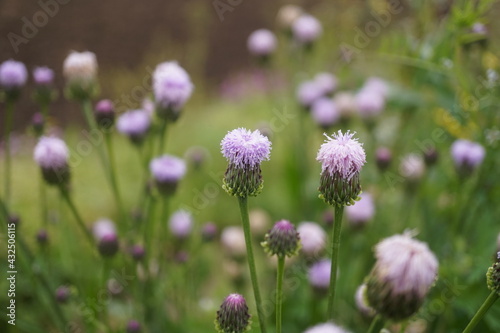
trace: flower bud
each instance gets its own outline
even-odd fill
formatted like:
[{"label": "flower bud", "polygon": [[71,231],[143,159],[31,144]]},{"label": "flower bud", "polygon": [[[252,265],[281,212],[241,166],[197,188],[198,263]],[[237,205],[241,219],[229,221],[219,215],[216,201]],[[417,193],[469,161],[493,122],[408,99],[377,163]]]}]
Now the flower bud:
[{"label": "flower bud", "polygon": [[459,139],[454,142],[451,147],[451,154],[457,171],[460,176],[465,177],[471,175],[475,169],[477,169],[482,163],[484,159],[485,155],[485,150],[483,146],[477,143],[466,140]]},{"label": "flower bud", "polygon": [[183,239],[187,238],[191,233],[193,226],[193,218],[190,212],[183,210],[178,210],[170,217],[169,224],[169,228],[172,233],[176,238]]},{"label": "flower bud", "polygon": [[77,52],[73,51],[65,58],[63,65],[63,73],[67,82],[67,91],[70,98],[80,101],[90,99],[97,94],[97,73],[98,67],[96,57],[94,53],[86,51],[87,52]]},{"label": "flower bud", "polygon": [[107,257],[111,257],[115,255],[118,251],[119,247],[118,238],[115,227],[114,223],[112,221],[105,219],[101,219],[94,224],[93,231],[95,237],[97,242],[99,252],[102,256]]},{"label": "flower bud", "polygon": [[375,157],[377,166],[380,171],[384,171],[387,170],[390,165],[392,161],[392,154],[390,150],[385,147],[381,147],[376,150],[376,155]]},{"label": "flower bud", "polygon": [[247,44],[248,49],[251,54],[257,57],[262,61],[266,61],[275,50],[276,48],[277,40],[274,34],[270,30],[264,29],[260,29],[255,31],[248,37]]},{"label": "flower bud", "polygon": [[177,186],[179,182],[184,176],[186,172],[186,167],[185,163],[182,159],[169,155],[163,155],[163,156],[153,159],[150,164],[150,170],[153,176],[156,185],[159,191],[162,195],[169,196],[173,195],[175,193]]},{"label": "flower bud", "polygon": [[500,252],[498,252],[497,255],[497,259],[495,263],[490,267],[489,268],[487,272],[487,284],[489,289],[493,291],[497,291],[496,292],[500,297]]},{"label": "flower bud", "polygon": [[112,101],[108,99],[103,99],[98,102],[95,107],[94,114],[95,119],[97,124],[100,128],[107,129],[111,128],[113,126],[115,119],[115,114],[114,105]]},{"label": "flower bud", "polygon": [[250,330],[251,323],[249,311],[244,296],[237,294],[229,294],[223,302],[217,314],[215,322],[215,327],[218,333],[242,333]]},{"label": "flower bud", "polygon": [[302,15],[293,22],[292,28],[292,32],[295,40],[299,43],[306,46],[310,46],[319,38],[322,33],[322,27],[320,22],[314,17],[307,14]]},{"label": "flower bud", "polygon": [[297,255],[300,248],[300,238],[293,224],[286,220],[282,220],[277,222],[269,232],[265,236],[265,241],[261,243],[265,250],[269,255],[276,255],[279,257],[284,257],[286,256],[291,257]]},{"label": "flower bud", "polygon": [[69,150],[63,140],[55,137],[47,137],[45,136],[40,138],[34,150],[34,159],[41,168],[43,178],[48,184],[62,186],[68,184],[70,177],[70,171],[68,163],[69,157]]},{"label": "flower bud", "polygon": [[118,131],[123,134],[129,137],[133,144],[139,145],[142,143],[149,129],[151,124],[151,120],[149,115],[145,111],[141,110],[131,110],[133,111],[128,111],[123,114],[118,118],[116,126]]},{"label": "flower bud", "polygon": [[5,91],[6,95],[8,101],[14,102],[19,98],[21,89],[26,83],[28,75],[26,68],[24,64],[20,62],[12,60],[8,60],[0,64],[0,88]]}]

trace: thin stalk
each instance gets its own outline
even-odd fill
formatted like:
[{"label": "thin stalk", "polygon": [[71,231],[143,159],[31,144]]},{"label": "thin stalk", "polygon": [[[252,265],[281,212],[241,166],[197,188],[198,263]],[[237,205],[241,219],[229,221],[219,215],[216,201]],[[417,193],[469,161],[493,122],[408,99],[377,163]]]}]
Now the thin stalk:
[{"label": "thin stalk", "polygon": [[49,227],[48,226],[48,209],[47,196],[46,185],[44,180],[41,176],[40,178],[39,176],[40,199],[40,211],[42,218],[42,226],[45,228]]},{"label": "thin stalk", "polygon": [[334,301],[336,289],[337,276],[338,266],[338,257],[340,245],[340,240],[343,214],[344,206],[335,206],[335,217],[332,238],[331,242],[332,246],[332,255],[331,270],[328,301],[328,309],[327,318],[332,321],[334,317]]},{"label": "thin stalk", "polygon": [[383,329],[385,322],[384,318],[380,315],[377,315],[373,320],[369,329],[368,333],[378,333]]},{"label": "thin stalk", "polygon": [[74,204],[69,193],[67,189],[61,188],[60,191],[62,197],[70,209],[78,225],[85,235],[91,246],[92,247],[94,247],[94,241],[92,236],[90,232],[85,225],[85,224]]},{"label": "thin stalk", "polygon": [[158,155],[162,155],[164,153],[164,149],[166,145],[166,139],[168,120],[163,119],[162,122],[160,130],[159,141],[159,148]]},{"label": "thin stalk", "polygon": [[[100,130],[98,129],[97,124],[94,117],[92,113],[91,101],[87,99],[82,102],[82,107],[88,125],[91,131],[98,132],[102,134]],[[107,178],[109,182],[111,175],[107,158],[104,150],[102,145],[97,145],[97,150]]]},{"label": "thin stalk", "polygon": [[11,101],[7,101],[6,106],[4,134],[5,136],[4,146],[5,148],[5,170],[4,168],[5,175],[4,182],[5,180],[4,194],[4,198],[6,205],[10,205],[11,193],[11,163],[10,140],[10,134],[12,127],[12,120],[14,103]]},{"label": "thin stalk", "polygon": [[472,332],[474,328],[482,319],[492,305],[496,302],[499,297],[499,293],[495,290],[490,293],[490,294],[481,306],[462,333],[468,333]]},{"label": "thin stalk", "polygon": [[108,156],[110,180],[113,193],[119,210],[123,221],[127,221],[127,215],[125,211],[122,199],[120,193],[116,177],[117,171],[116,173],[116,168],[114,160],[114,153],[112,141],[112,136],[110,132],[106,131],[104,135],[105,139]]},{"label": "thin stalk", "polygon": [[260,325],[261,333],[266,333],[266,330],[264,318],[264,314],[257,277],[254,256],[253,257],[252,241],[248,211],[247,197],[238,197],[240,210],[242,221],[245,239],[247,254],[248,264],[250,272],[254,295],[255,300],[257,309],[258,317]]},{"label": "thin stalk", "polygon": [[277,278],[277,282],[276,305],[276,333],[282,333],[282,312],[283,292],[282,293],[283,286],[284,268],[285,260],[285,256],[278,256]]}]

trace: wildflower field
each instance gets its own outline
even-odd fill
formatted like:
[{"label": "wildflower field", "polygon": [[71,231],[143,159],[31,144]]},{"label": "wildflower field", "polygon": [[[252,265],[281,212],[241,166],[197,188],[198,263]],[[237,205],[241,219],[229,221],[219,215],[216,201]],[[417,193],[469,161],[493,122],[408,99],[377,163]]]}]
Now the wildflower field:
[{"label": "wildflower field", "polygon": [[[500,186],[500,107],[499,3],[493,0],[449,1],[374,0],[369,2],[327,1],[279,2],[245,33],[245,41],[236,46],[247,52],[248,65],[216,83],[202,74],[197,56],[204,53],[187,43],[172,51],[162,49],[143,60],[153,70],[149,74],[102,65],[90,42],[80,49],[67,51],[57,69],[19,59],[16,50],[26,38],[3,30],[0,69],[0,209],[1,307],[0,332],[59,333],[87,332],[258,333],[427,332],[500,332]],[[210,15],[218,22],[254,7],[243,1],[216,0],[193,14],[194,18]],[[131,103],[122,100],[123,92],[135,97]],[[64,1],[48,0],[62,7]]]}]

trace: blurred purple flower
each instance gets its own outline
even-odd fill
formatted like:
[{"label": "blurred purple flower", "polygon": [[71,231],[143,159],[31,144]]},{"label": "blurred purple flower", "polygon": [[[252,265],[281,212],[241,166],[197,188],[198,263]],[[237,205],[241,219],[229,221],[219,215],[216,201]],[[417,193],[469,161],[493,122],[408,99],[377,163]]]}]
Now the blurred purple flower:
[{"label": "blurred purple flower", "polygon": [[269,160],[271,148],[271,142],[257,130],[252,132],[249,130],[241,128],[228,132],[221,142],[221,151],[224,157],[228,160],[230,164],[238,168],[257,167],[263,160]]},{"label": "blurred purple flower", "polygon": [[340,118],[340,113],[335,103],[332,99],[323,97],[313,102],[311,109],[311,114],[315,122],[321,127],[326,129],[335,124]]},{"label": "blurred purple flower", "polygon": [[301,44],[310,44],[316,40],[322,33],[322,27],[320,22],[314,17],[305,13],[295,20],[292,25],[292,30],[294,38]]},{"label": "blurred purple flower", "polygon": [[191,233],[193,226],[193,218],[191,213],[185,210],[177,210],[170,218],[169,223],[169,227],[172,233],[175,237],[183,239],[188,237]]},{"label": "blurred purple flower", "polygon": [[346,214],[347,218],[351,224],[351,225],[356,226],[361,226],[365,224],[370,221],[373,217],[375,213],[375,207],[372,196],[368,192],[364,192],[359,195],[360,200],[355,202],[353,205],[346,207]]},{"label": "blurred purple flower", "polygon": [[153,90],[156,104],[162,108],[166,109],[170,109],[175,113],[179,113],[179,112],[190,97],[194,88],[188,73],[175,61],[159,63],[156,68],[153,74]]},{"label": "blurred purple flower", "polygon": [[144,111],[139,109],[140,110],[134,110],[128,111],[123,114],[118,118],[116,126],[118,131],[123,134],[128,136],[133,142],[140,142],[146,134],[150,127],[151,123],[151,119],[149,115]]},{"label": "blurred purple flower", "polygon": [[478,143],[462,139],[459,139],[454,142],[451,147],[451,153],[455,166],[460,170],[465,169],[471,171],[477,168],[483,162],[485,155],[485,150],[483,146]]},{"label": "blurred purple flower", "polygon": [[33,71],[33,78],[36,85],[43,86],[49,86],[53,84],[54,78],[54,71],[51,69],[47,67],[36,67]]},{"label": "blurred purple flower", "polygon": [[327,259],[323,259],[315,263],[309,268],[308,275],[309,282],[312,287],[318,290],[328,290],[330,282],[331,268],[331,260]]},{"label": "blurred purple flower", "polygon": [[7,90],[13,90],[18,89],[24,86],[27,80],[28,76],[27,70],[24,64],[20,62],[13,60],[8,60],[0,64],[0,86]]},{"label": "blurred purple flower", "polygon": [[273,53],[276,48],[277,40],[274,34],[270,30],[264,29],[260,29],[251,33],[247,41],[247,46],[251,54],[257,56],[268,56]]}]

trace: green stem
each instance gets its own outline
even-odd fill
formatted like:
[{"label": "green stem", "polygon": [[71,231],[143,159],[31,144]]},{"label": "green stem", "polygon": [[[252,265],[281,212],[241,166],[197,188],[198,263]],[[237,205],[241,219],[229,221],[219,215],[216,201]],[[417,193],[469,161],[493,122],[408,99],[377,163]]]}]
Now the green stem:
[{"label": "green stem", "polygon": [[62,197],[70,209],[78,225],[85,235],[90,244],[93,248],[95,247],[93,238],[90,232],[86,226],[78,211],[75,206],[67,189],[62,188],[60,189],[61,195]]},{"label": "green stem", "polygon": [[[92,110],[91,101],[87,99],[82,102],[82,107],[88,125],[91,131],[98,133],[102,135],[102,132],[98,129],[97,124],[93,115]],[[105,152],[102,145],[97,145],[97,150],[106,174],[109,182],[111,177],[108,161],[106,157]]]},{"label": "green stem", "polygon": [[343,214],[344,206],[335,206],[335,217],[332,238],[331,242],[332,246],[332,256],[330,281],[328,301],[328,309],[327,318],[332,321],[334,317],[334,301],[336,289],[337,276],[338,266],[338,257],[340,245],[340,240]]},{"label": "green stem", "polygon": [[369,329],[368,333],[378,333],[383,329],[385,322],[385,321],[381,315],[377,315],[373,320]]},{"label": "green stem", "polygon": [[162,120],[162,122],[160,130],[159,143],[159,147],[158,156],[162,155],[164,152],[164,148],[166,144],[166,136],[167,130],[168,120]]},{"label": "green stem", "polygon": [[49,227],[48,226],[48,209],[47,196],[46,185],[44,180],[41,176],[39,179],[40,195],[40,210],[42,217],[42,226],[45,228]]},{"label": "green stem", "polygon": [[110,180],[113,193],[119,210],[123,221],[127,221],[127,215],[125,211],[122,199],[120,193],[116,176],[116,168],[114,160],[114,153],[112,141],[112,137],[110,132],[104,133],[106,145],[108,155],[109,167]]},{"label": "green stem", "polygon": [[255,300],[257,309],[258,317],[260,325],[261,333],[266,333],[265,323],[264,318],[264,314],[257,277],[254,256],[253,257],[252,241],[248,211],[247,197],[238,197],[240,210],[242,221],[244,233],[249,267]]},{"label": "green stem", "polygon": [[13,109],[14,103],[8,100],[6,104],[5,123],[5,140],[4,144],[5,148],[5,179],[4,198],[6,205],[10,205],[11,193],[11,163],[10,140],[10,134],[12,127]]},{"label": "green stem", "polygon": [[496,302],[499,297],[499,294],[495,290],[490,293],[490,294],[481,306],[462,333],[468,333],[472,332],[474,328],[482,319],[492,305]]},{"label": "green stem", "polygon": [[278,256],[277,278],[277,282],[276,305],[276,333],[282,333],[282,312],[283,292],[282,293],[283,286],[284,268],[285,260],[285,256]]}]

